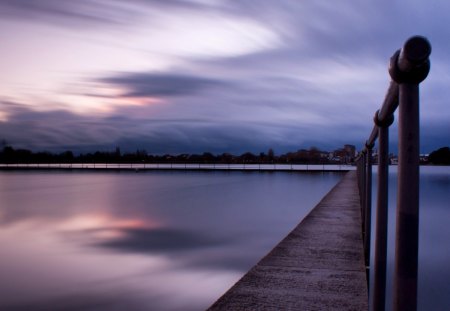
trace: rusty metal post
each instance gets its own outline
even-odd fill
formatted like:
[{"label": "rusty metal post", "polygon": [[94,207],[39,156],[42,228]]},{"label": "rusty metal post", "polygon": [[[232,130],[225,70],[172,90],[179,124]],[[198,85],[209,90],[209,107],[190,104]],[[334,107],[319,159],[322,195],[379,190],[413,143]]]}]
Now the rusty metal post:
[{"label": "rusty metal post", "polygon": [[397,209],[396,246],[396,252],[394,282],[394,306],[395,310],[416,310],[417,292],[418,254],[419,196],[419,102],[418,98],[419,94],[418,84],[408,84],[402,83],[399,87],[400,92],[399,117],[399,148]]},{"label": "rusty metal post", "polygon": [[400,51],[397,51],[391,59],[389,71],[393,80],[399,83],[399,150],[397,206],[396,247],[393,302],[395,311],[405,310],[412,311],[417,310],[417,290],[418,256],[419,203],[419,83],[425,79],[428,74],[430,66],[428,58],[431,52],[431,46],[425,38],[416,36],[409,39]]},{"label": "rusty metal post", "polygon": [[389,127],[393,122],[394,118],[392,114],[386,119],[382,121],[379,118],[379,110],[375,115],[374,121],[379,130],[378,137],[378,159],[377,198],[376,216],[375,239],[374,277],[374,287],[372,305],[374,311],[385,311],[386,284],[386,268],[387,246],[388,214],[388,187],[389,161],[388,157],[389,133]]},{"label": "rusty metal post", "polygon": [[361,158],[359,157],[354,161],[356,162],[357,170],[357,174],[358,186],[359,194],[361,194],[361,181],[362,183],[361,176]]},{"label": "rusty metal post", "polygon": [[365,187],[366,179],[366,156],[364,150],[361,159],[361,186],[362,184],[361,191],[361,218],[363,238],[364,240],[365,232],[365,221],[364,223],[365,215],[365,193],[366,185]]},{"label": "rusty metal post", "polygon": [[372,152],[373,144],[370,145],[366,143],[366,147],[367,151],[366,155],[365,180],[365,209],[364,226],[365,230],[364,241],[364,245],[365,261],[368,289],[370,284],[369,279],[370,262],[371,238],[371,205],[372,195],[371,197],[372,189]]}]

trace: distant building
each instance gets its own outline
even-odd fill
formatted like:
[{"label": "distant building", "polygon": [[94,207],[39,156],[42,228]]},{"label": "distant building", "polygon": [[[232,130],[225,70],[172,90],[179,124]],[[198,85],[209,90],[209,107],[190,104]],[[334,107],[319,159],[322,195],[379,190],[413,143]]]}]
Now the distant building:
[{"label": "distant building", "polygon": [[391,155],[389,158],[391,166],[392,165],[398,165],[398,157],[396,155]]},{"label": "distant building", "polygon": [[344,144],[344,149],[347,155],[348,156],[352,158],[354,158],[356,155],[356,147],[353,145],[346,144],[345,146]]},{"label": "distant building", "polygon": [[332,161],[337,162],[344,164],[349,164],[353,162],[356,155],[356,147],[353,145],[346,144],[343,148],[333,151],[332,155],[330,155],[332,160]]},{"label": "distant building", "polygon": [[420,154],[419,157],[420,164],[428,164],[429,160],[429,154]]}]

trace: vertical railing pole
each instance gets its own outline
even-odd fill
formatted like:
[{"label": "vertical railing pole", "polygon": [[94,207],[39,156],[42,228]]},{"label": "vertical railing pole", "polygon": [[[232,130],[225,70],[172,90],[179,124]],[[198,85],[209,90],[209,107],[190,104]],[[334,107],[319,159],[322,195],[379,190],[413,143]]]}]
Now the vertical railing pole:
[{"label": "vertical railing pole", "polygon": [[365,171],[366,175],[365,182],[365,216],[364,221],[365,225],[364,246],[365,259],[367,280],[368,288],[369,286],[369,275],[370,261],[371,227],[371,203],[372,195],[371,197],[372,187],[372,151],[373,145],[366,144],[367,151],[366,156],[366,164]]},{"label": "vertical railing pole", "polygon": [[361,162],[359,156],[355,161],[356,166],[357,178],[358,183],[358,187],[359,195],[361,192],[361,168],[360,164]]},{"label": "vertical railing pole", "polygon": [[394,282],[394,306],[395,310],[416,310],[417,292],[418,254],[419,196],[419,93],[418,84],[402,83],[399,87],[399,148],[397,210],[396,245],[396,252]]},{"label": "vertical railing pole", "polygon": [[396,51],[390,60],[389,73],[392,79],[382,107],[375,115],[375,125],[367,142],[357,159],[358,183],[361,203],[362,231],[367,278],[367,285],[369,288],[370,247],[371,233],[371,190],[372,169],[371,156],[374,143],[379,137],[378,172],[378,192],[377,196],[374,286],[373,311],[385,311],[386,285],[387,226],[388,210],[388,154],[389,134],[388,127],[393,123],[393,114],[399,105],[399,139],[398,180],[396,226],[396,248],[393,294],[393,311],[417,311],[417,289],[419,209],[419,85],[428,75],[430,68],[429,56],[431,52],[431,46],[426,38],[419,36],[415,36],[408,39],[400,50]]},{"label": "vertical railing pole", "polygon": [[359,182],[360,200],[360,204],[362,210],[363,204],[362,205],[363,188],[363,156],[362,154],[358,160]]},{"label": "vertical railing pole", "polygon": [[361,172],[362,180],[362,186],[361,190],[362,190],[361,202],[362,210],[362,215],[363,223],[364,225],[365,206],[365,192],[366,186],[365,188],[366,178],[366,157],[363,153],[361,166],[362,168]]},{"label": "vertical railing pole", "polygon": [[431,46],[425,38],[417,36],[409,39],[400,51],[396,52],[392,58],[389,70],[391,76],[399,85],[399,150],[396,236],[396,247],[393,302],[394,311],[406,310],[413,311],[417,310],[417,289],[418,255],[419,205],[419,83],[425,79],[429,72],[430,66],[428,58],[431,52]]},{"label": "vertical railing pole", "polygon": [[361,218],[362,228],[363,240],[364,242],[365,234],[365,217],[366,209],[365,211],[366,205],[365,206],[366,199],[365,201],[366,183],[366,156],[367,155],[363,154],[361,160],[362,160],[361,167],[362,186],[361,189]]},{"label": "vertical railing pole", "polygon": [[389,161],[388,157],[389,133],[389,127],[392,123],[394,119],[392,114],[388,119],[383,122],[378,121],[378,110],[374,119],[375,123],[378,127],[378,159],[377,198],[376,216],[375,247],[374,272],[374,276],[373,307],[372,311],[385,311],[386,284],[386,269],[387,247],[388,213],[388,187]]}]

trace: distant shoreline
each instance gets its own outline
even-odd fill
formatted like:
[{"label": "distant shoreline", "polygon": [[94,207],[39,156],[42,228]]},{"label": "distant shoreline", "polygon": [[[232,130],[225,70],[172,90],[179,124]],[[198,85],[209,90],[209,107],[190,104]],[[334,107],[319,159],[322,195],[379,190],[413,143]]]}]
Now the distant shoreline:
[{"label": "distant shoreline", "polygon": [[356,167],[351,165],[319,164],[230,164],[198,164],[188,163],[184,164],[174,163],[111,163],[76,163],[71,164],[63,163],[59,164],[0,164],[0,170],[78,170],[101,171],[138,171],[173,170],[184,171],[188,170],[193,171],[256,171],[341,171],[343,172],[356,169]]}]

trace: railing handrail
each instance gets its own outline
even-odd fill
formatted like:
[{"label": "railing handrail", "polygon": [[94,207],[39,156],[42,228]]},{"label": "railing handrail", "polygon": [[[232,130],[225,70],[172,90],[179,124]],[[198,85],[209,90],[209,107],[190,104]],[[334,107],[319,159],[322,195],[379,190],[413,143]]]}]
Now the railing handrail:
[{"label": "railing handrail", "polygon": [[[371,200],[372,149],[378,138],[379,148],[377,210],[375,246],[375,270],[373,310],[384,311],[385,307],[386,259],[387,238],[388,152],[389,127],[394,119],[394,113],[399,106],[399,139],[396,244],[393,303],[395,311],[406,310],[416,311],[417,307],[418,214],[419,204],[418,194],[419,190],[419,85],[428,75],[430,68],[429,56],[431,52],[431,45],[425,37],[415,36],[408,39],[400,50],[396,51],[390,60],[389,71],[391,81],[383,103],[380,109],[376,111],[374,118],[374,126],[361,151],[355,161],[357,162],[363,219],[362,230],[364,238],[365,258],[367,270],[370,266]],[[368,284],[369,286],[369,273],[367,273]]]},{"label": "railing handrail", "polygon": [[380,109],[376,111],[374,119],[375,123],[366,145],[373,145],[378,137],[378,128],[377,123],[385,123],[390,121],[399,104],[398,100],[399,96],[399,90],[398,83],[405,79],[408,75],[413,77],[406,78],[407,82],[411,83],[419,83],[425,79],[428,74],[430,66],[429,57],[431,53],[431,46],[429,42],[425,37],[419,36],[414,36],[407,40],[401,50],[396,51],[391,58],[389,68],[389,72],[392,79],[390,83],[384,100]]}]

